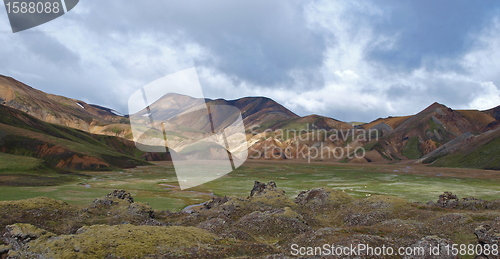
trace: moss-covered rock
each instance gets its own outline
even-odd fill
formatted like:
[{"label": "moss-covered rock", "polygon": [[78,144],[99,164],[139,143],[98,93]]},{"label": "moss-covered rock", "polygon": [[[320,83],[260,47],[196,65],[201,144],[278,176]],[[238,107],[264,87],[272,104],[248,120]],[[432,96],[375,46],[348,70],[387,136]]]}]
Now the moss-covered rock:
[{"label": "moss-covered rock", "polygon": [[344,213],[343,221],[346,226],[369,226],[388,220],[398,218],[405,218],[412,207],[410,203],[405,200],[397,197],[376,195],[368,198],[359,199],[343,207]]},{"label": "moss-covered rock", "polygon": [[59,210],[69,207],[69,205],[65,202],[49,198],[43,197],[39,197],[35,198],[28,199],[15,201],[0,201],[0,208],[5,209],[14,209],[16,208],[24,210],[44,209]]},{"label": "moss-covered rock", "polygon": [[295,203],[306,206],[307,207],[314,208],[326,206],[334,206],[342,204],[348,203],[354,200],[354,198],[344,192],[339,191],[328,188],[315,188],[307,191],[303,191],[294,199]]},{"label": "moss-covered rock", "polygon": [[28,243],[32,241],[40,238],[44,240],[51,236],[55,236],[55,234],[39,228],[29,224],[17,223],[17,224],[6,226],[6,232],[2,238],[4,242],[8,244],[8,248],[7,246],[2,249],[4,253],[8,251],[13,251],[12,252],[21,250],[25,248]]},{"label": "moss-covered rock", "polygon": [[[483,246],[483,251],[485,251],[486,244],[490,248],[495,245],[498,247],[500,244],[500,217],[498,217],[488,224],[480,225],[474,230],[474,234],[476,235],[478,243]],[[500,255],[492,255],[491,252],[487,253],[483,252],[482,254],[484,257],[482,258],[500,258]]]},{"label": "moss-covered rock", "polygon": [[285,191],[278,188],[274,181],[270,181],[268,184],[264,184],[257,181],[255,181],[255,185],[251,192],[251,195],[247,199],[239,198],[235,199],[231,199],[224,204],[230,206],[232,205],[244,209],[248,209],[253,211],[260,210],[272,209],[273,208],[293,207],[296,205],[285,195]]},{"label": "moss-covered rock", "polygon": [[287,238],[292,235],[296,235],[310,230],[310,228],[303,220],[301,215],[293,211],[288,207],[282,209],[278,209],[262,212],[257,211],[243,217],[235,224],[236,228],[243,230],[251,235],[258,240],[267,243],[274,243]]},{"label": "moss-covered rock", "polygon": [[198,228],[204,229],[210,232],[218,234],[222,233],[229,225],[224,219],[220,218],[212,218],[212,219],[202,222],[197,225]]},{"label": "moss-covered rock", "polygon": [[[101,224],[112,225],[128,223],[137,225],[146,224],[150,225],[155,222],[150,221],[154,218],[154,210],[146,203],[134,202],[130,194],[125,191],[119,191],[115,190],[103,198],[95,199],[90,206],[82,210],[82,211],[78,218],[80,226],[87,225]],[[154,225],[159,225],[155,223]]]},{"label": "moss-covered rock", "polygon": [[55,236],[45,234],[19,249],[9,251],[9,257],[16,258],[140,258],[148,257],[153,258],[217,258],[235,256],[242,254],[253,255],[266,254],[276,252],[273,248],[263,244],[243,243],[234,239],[222,239],[205,230],[193,227],[182,227],[136,226],[128,224],[114,226],[102,225],[86,226],[78,230],[76,234]]},{"label": "moss-covered rock", "polygon": [[66,226],[55,223],[63,221],[66,218],[74,218],[78,210],[73,206],[69,205],[65,202],[45,197],[38,197],[36,198],[14,201],[0,201],[0,229],[4,230],[7,225],[11,225],[17,223],[28,223],[48,230],[57,233],[62,233],[66,230]]},{"label": "moss-covered rock", "polygon": [[[355,199],[345,193],[326,188],[316,188],[300,193],[294,202],[272,182],[265,184],[257,182],[249,198],[228,197],[214,198],[201,209],[188,213],[183,212],[155,211],[146,203],[135,202],[127,191],[114,191],[105,197],[97,199],[88,206],[76,207],[52,199],[42,198],[0,203],[1,224],[9,225],[4,236],[4,245],[0,247],[0,256],[6,256],[7,251],[12,258],[141,258],[145,257],[164,258],[222,258],[226,257],[247,258],[286,258],[290,253],[290,245],[313,246],[332,244],[345,246],[367,244],[373,247],[380,246],[404,247],[453,242],[460,244],[498,244],[500,228],[499,210],[488,202],[473,198],[458,199],[457,206],[439,206],[414,203],[392,196],[377,196]],[[439,238],[430,237],[439,234]]]},{"label": "moss-covered rock", "polygon": [[42,256],[46,258],[103,258],[107,257],[134,258],[138,258],[150,255],[168,255],[174,257],[180,257],[198,254],[205,250],[210,250],[218,246],[223,245],[217,237],[210,233],[204,230],[192,227],[167,227],[135,226],[126,224],[117,226],[97,225],[85,227],[81,228],[75,235],[64,235],[42,240],[38,239],[24,249],[10,253],[9,256],[29,257],[35,255]]}]

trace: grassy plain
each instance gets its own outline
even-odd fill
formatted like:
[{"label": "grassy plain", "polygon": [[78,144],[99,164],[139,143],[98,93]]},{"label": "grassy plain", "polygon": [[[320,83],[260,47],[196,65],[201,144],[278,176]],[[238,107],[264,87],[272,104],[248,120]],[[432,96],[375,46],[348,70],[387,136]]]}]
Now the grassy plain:
[{"label": "grassy plain", "polygon": [[[75,204],[88,204],[96,198],[104,196],[114,189],[124,189],[131,192],[136,201],[147,202],[155,209],[177,211],[189,205],[202,203],[214,196],[248,196],[255,180],[263,182],[274,180],[280,188],[285,190],[287,195],[292,199],[301,191],[312,188],[325,187],[342,190],[355,197],[365,197],[370,194],[394,195],[415,202],[437,201],[438,195],[445,191],[450,191],[461,197],[471,196],[489,200],[500,199],[500,172],[483,170],[467,169],[437,168],[420,165],[387,165],[377,164],[363,165],[316,163],[306,164],[298,161],[288,162],[247,161],[244,165],[233,172],[216,180],[188,190],[181,191],[178,187],[177,179],[171,162],[159,162],[152,166],[144,166],[121,171],[93,172],[83,172],[72,180],[63,184],[51,186],[0,186],[0,200],[16,200],[42,196],[53,198]],[[15,162],[16,156],[3,157],[3,162],[0,166],[0,176],[31,173],[35,178],[44,172],[36,170],[40,165],[38,160],[28,159],[21,165]]]}]

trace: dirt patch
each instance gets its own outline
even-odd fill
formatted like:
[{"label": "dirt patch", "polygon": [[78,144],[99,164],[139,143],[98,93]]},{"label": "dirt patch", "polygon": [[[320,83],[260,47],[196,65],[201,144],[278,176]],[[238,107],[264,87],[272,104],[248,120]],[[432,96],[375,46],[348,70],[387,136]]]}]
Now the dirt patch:
[{"label": "dirt patch", "polygon": [[77,170],[105,170],[110,168],[110,165],[105,162],[101,159],[93,157],[85,156],[79,156],[75,154],[70,158],[66,160],[60,160],[60,162],[55,166],[62,169]]},{"label": "dirt patch", "polygon": [[15,98],[15,94],[12,88],[7,85],[0,83],[0,104],[3,104],[4,102],[8,102],[14,99]]}]

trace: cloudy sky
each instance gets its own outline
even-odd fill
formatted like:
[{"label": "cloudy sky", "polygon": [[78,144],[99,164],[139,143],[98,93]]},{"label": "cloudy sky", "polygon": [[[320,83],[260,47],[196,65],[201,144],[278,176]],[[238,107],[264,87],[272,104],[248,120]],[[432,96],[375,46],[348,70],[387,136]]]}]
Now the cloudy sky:
[{"label": "cloudy sky", "polygon": [[436,101],[453,108],[487,109],[500,105],[500,4],[494,0],[474,1],[443,0],[437,1],[404,0],[344,1],[249,1],[120,1],[116,0],[98,1],[82,0],[72,11],[57,19],[33,29],[13,34],[5,11],[0,9],[0,74],[11,76],[40,90],[110,107],[126,114],[128,97],[141,86],[169,74],[192,67],[196,68],[206,97],[232,99],[248,96],[268,96],[300,115],[319,114],[346,121],[370,121],[379,117],[414,114]]}]

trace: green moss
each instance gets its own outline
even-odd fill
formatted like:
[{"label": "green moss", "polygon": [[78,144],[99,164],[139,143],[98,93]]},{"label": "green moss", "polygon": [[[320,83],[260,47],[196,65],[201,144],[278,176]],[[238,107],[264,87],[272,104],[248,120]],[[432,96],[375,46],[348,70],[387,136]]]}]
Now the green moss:
[{"label": "green moss", "polygon": [[374,149],[376,145],[380,145],[377,141],[373,141],[373,142],[367,144],[363,146],[363,149],[367,152],[368,152]]},{"label": "green moss", "polygon": [[45,235],[49,237],[51,236],[55,236],[55,234],[47,231],[43,229],[41,229],[30,224],[20,223],[15,223],[17,224],[7,226],[7,228],[12,235],[18,237],[20,237],[24,239],[28,237],[32,239],[38,238]]},{"label": "green moss", "polygon": [[180,257],[191,253],[193,249],[201,250],[208,249],[213,245],[217,244],[218,238],[212,234],[204,230],[193,227],[167,227],[122,225],[115,226],[97,225],[80,228],[75,235],[65,235],[59,236],[55,239],[39,238],[25,251],[18,252],[20,257],[33,253],[43,255],[44,257],[57,258],[103,258],[108,257],[133,258],[141,258],[145,256],[157,254],[169,254]]},{"label": "green moss", "polygon": [[[380,143],[381,142],[376,141],[372,141],[374,142],[369,143],[364,146],[363,145],[363,149],[367,152],[374,150],[376,150],[384,159],[392,161],[393,159],[386,155],[384,149]],[[362,152],[362,150],[360,149],[358,149],[358,153]]]},{"label": "green moss", "polygon": [[391,157],[395,160],[401,160],[401,158],[396,155],[391,153]]},{"label": "green moss", "polygon": [[413,136],[415,137],[410,138],[404,147],[403,146],[402,154],[406,157],[410,159],[417,159],[423,156],[423,154],[421,150],[418,136]]},{"label": "green moss", "polygon": [[24,210],[30,210],[44,208],[49,208],[55,210],[61,210],[69,205],[65,202],[49,198],[43,197],[39,197],[35,198],[16,201],[0,201],[0,209],[5,210],[16,208]]},{"label": "green moss", "polygon": [[459,151],[441,158],[433,164],[433,166],[452,167],[474,168],[478,168],[496,170],[500,170],[500,138],[496,138],[491,141],[487,143],[482,145],[471,152],[466,154],[466,151]]},{"label": "green moss", "polygon": [[300,214],[299,214],[291,209],[290,207],[285,207],[285,211],[280,215],[283,217],[293,219],[297,219],[301,218]]},{"label": "green moss", "polygon": [[121,128],[117,126],[113,126],[111,129],[112,132],[118,135],[119,134],[123,131],[122,130]]},{"label": "green moss", "polygon": [[43,160],[35,158],[30,157],[13,155],[0,152],[0,173],[11,172],[24,172],[32,170],[36,170],[43,167]]}]

